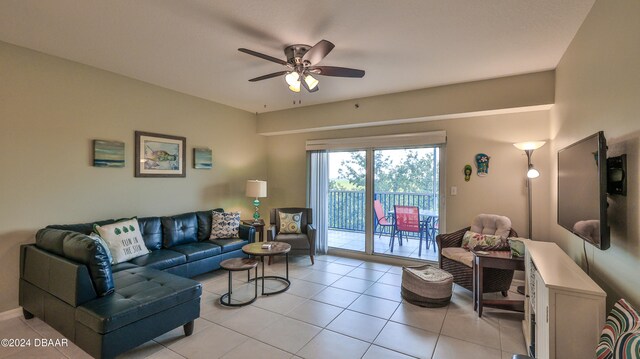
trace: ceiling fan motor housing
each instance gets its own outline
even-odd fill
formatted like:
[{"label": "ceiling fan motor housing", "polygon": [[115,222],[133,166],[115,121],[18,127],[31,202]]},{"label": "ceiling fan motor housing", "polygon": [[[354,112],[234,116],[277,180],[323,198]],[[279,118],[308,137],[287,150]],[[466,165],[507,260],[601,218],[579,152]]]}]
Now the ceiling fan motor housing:
[{"label": "ceiling fan motor housing", "polygon": [[287,62],[291,65],[295,67],[301,65],[305,66],[302,61],[302,57],[308,52],[311,46],[303,44],[297,44],[288,46],[283,50],[287,58]]}]

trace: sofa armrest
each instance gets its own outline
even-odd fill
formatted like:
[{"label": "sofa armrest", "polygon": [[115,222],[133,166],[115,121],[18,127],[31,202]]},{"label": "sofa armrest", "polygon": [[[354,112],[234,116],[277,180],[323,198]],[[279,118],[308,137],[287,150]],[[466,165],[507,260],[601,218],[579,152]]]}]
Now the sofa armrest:
[{"label": "sofa armrest", "polygon": [[252,226],[245,225],[241,224],[239,227],[239,237],[242,239],[246,240],[250,243],[251,243],[255,242],[255,228]]},{"label": "sofa armrest", "polygon": [[274,225],[272,225],[268,228],[267,233],[267,241],[273,241],[277,233],[276,230],[276,226]]},{"label": "sofa armrest", "polygon": [[315,249],[316,245],[315,246],[316,238],[316,229],[311,225],[307,225],[307,234],[311,251],[313,253],[315,253]]}]

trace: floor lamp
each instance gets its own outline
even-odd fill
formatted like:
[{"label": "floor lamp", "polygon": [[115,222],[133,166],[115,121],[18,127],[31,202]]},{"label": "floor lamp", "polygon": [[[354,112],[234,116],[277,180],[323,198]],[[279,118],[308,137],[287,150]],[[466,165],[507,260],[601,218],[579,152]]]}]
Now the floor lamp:
[{"label": "floor lamp", "polygon": [[540,173],[533,165],[531,161],[531,157],[533,153],[533,151],[543,146],[547,142],[543,141],[531,141],[529,142],[523,142],[515,143],[514,146],[519,149],[525,152],[527,156],[527,176],[528,218],[528,233],[529,239],[533,239],[532,232],[532,198],[531,179],[539,177]]},{"label": "floor lamp", "polygon": [[[514,143],[515,147],[525,152],[527,156],[527,192],[528,214],[528,235],[529,239],[533,239],[532,236],[532,198],[531,179],[539,177],[540,173],[533,165],[531,161],[531,157],[533,153],[533,151],[541,147],[545,144],[545,141],[533,141],[529,142],[524,142]],[[525,294],[525,290],[524,286],[517,286],[517,292],[523,295]]]}]

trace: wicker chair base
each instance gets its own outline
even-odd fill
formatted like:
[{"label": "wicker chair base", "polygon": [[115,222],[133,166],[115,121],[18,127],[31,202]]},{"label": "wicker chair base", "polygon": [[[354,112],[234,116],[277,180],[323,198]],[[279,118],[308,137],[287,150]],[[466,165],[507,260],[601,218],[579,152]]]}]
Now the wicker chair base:
[{"label": "wicker chair base", "polygon": [[449,304],[451,296],[444,298],[430,298],[421,296],[414,293],[402,287],[401,290],[401,295],[403,299],[412,304],[417,305],[423,307],[434,308],[439,307],[443,307]]}]

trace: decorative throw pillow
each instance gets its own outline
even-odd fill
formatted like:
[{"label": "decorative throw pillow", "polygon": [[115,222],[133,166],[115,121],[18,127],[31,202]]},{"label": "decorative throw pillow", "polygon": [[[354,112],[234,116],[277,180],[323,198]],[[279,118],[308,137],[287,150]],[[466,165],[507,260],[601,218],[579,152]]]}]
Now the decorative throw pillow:
[{"label": "decorative throw pillow", "polygon": [[495,250],[504,249],[506,246],[508,249],[508,244],[502,240],[501,236],[487,234],[483,234],[467,231],[463,237],[462,243],[462,247],[468,250],[476,249],[479,245],[484,250]]},{"label": "decorative throw pillow", "polygon": [[614,306],[608,316],[604,327],[601,333],[600,340],[596,350],[596,357],[606,359],[618,358],[619,353],[621,358],[640,358],[640,313],[636,310],[624,299],[620,299]]},{"label": "decorative throw pillow", "polygon": [[240,212],[218,212],[214,210],[212,213],[212,225],[210,239],[231,238],[239,238]]},{"label": "decorative throw pillow", "polygon": [[150,253],[146,247],[143,239],[141,233],[137,219],[133,218],[134,219],[122,221],[107,225],[102,226],[95,224],[94,229],[105,242],[112,256],[112,264],[116,264],[128,261],[132,259]]},{"label": "decorative throw pillow", "polygon": [[113,262],[113,258],[108,246],[108,245],[97,233],[93,232],[88,236],[92,239],[98,243],[99,243],[104,247],[109,263],[112,264]]},{"label": "decorative throw pillow", "polygon": [[302,233],[301,230],[301,222],[302,212],[298,213],[287,213],[279,212],[280,226],[279,233],[288,234],[298,234]]}]

